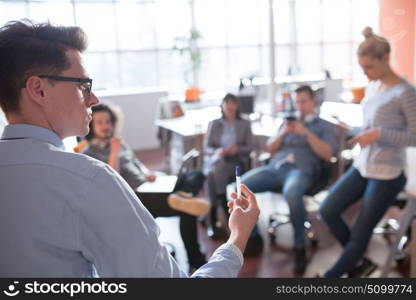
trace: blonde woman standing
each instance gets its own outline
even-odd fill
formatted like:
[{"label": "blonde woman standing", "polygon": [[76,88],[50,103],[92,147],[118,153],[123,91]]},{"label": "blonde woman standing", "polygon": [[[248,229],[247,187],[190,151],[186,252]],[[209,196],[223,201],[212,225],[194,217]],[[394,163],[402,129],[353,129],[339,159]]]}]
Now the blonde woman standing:
[{"label": "blonde woman standing", "polygon": [[[390,66],[390,46],[388,41],[384,38],[374,34],[368,26],[363,32],[365,39],[358,48],[358,59],[360,65],[370,82],[367,88],[362,104],[364,115],[364,124],[361,132],[349,142],[361,145],[361,151],[350,169],[334,184],[320,209],[321,216],[328,225],[332,233],[344,248],[342,253],[338,260],[323,276],[327,277],[340,277],[346,273],[351,277],[359,277],[368,275],[377,268],[371,260],[363,257],[374,229],[407,181],[403,172],[406,146],[416,146],[416,93],[414,88],[405,80],[397,75]],[[361,198],[361,204],[357,218],[350,229],[342,217],[342,213],[351,205]]]}]

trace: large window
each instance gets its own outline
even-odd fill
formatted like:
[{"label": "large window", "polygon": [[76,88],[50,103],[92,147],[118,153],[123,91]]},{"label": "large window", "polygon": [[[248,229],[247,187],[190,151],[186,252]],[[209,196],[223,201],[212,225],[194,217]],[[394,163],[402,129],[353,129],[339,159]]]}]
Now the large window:
[{"label": "large window", "polygon": [[[25,18],[41,21],[49,20],[57,24],[81,26],[88,34],[90,45],[84,58],[95,88],[102,89],[162,86],[172,92],[181,91],[188,86],[184,75],[189,68],[188,59],[172,49],[176,37],[188,35],[191,28],[198,30],[202,36],[198,43],[202,56],[199,84],[203,90],[225,90],[237,86],[239,78],[247,76],[268,76],[270,68],[269,33],[269,0],[88,0],[0,0],[0,23]],[[361,30],[369,24],[377,32],[378,16],[378,0],[273,0],[276,75],[286,75],[290,69],[295,72],[312,73],[328,69],[335,77],[352,78],[360,74],[355,55],[357,45],[361,39]]]},{"label": "large window", "polygon": [[[345,78],[350,78],[359,77],[361,73],[356,62],[356,49],[358,44],[363,38],[361,32],[367,26],[371,26],[377,33],[378,27],[378,0],[294,0],[294,13],[296,32],[293,49],[297,52],[296,59],[291,62],[302,73],[316,72],[324,69],[329,71],[333,76]],[[293,0],[278,0],[277,5],[277,10],[280,6],[284,7]]]}]

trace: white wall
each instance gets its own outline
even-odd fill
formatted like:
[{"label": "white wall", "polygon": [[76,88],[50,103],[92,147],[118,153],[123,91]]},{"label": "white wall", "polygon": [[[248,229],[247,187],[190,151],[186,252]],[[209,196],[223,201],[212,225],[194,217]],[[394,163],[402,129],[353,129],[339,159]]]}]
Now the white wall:
[{"label": "white wall", "polygon": [[119,107],[123,114],[123,127],[121,133],[121,135],[124,139],[134,150],[153,149],[159,147],[159,142],[157,138],[157,128],[155,124],[159,99],[167,96],[167,92],[160,90],[157,91],[153,90],[136,89],[132,90],[97,91],[95,93],[103,103],[110,103]]},{"label": "white wall", "polygon": [[7,124],[7,122],[4,114],[2,110],[0,108],[0,135],[1,137],[4,128]]}]

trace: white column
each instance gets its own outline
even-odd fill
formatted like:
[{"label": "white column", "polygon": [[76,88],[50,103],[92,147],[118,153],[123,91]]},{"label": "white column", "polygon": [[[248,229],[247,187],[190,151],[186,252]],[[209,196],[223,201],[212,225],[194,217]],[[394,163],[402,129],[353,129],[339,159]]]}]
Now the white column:
[{"label": "white column", "polygon": [[275,51],[274,28],[274,13],[273,8],[274,0],[269,0],[269,50],[270,66],[269,72],[270,82],[268,88],[268,98],[270,102],[270,111],[271,115],[274,115],[275,111],[276,88],[275,77],[276,77],[275,70]]},{"label": "white column", "polygon": [[290,57],[290,67],[292,67],[292,72],[296,72],[299,70],[297,50],[297,39],[296,18],[296,4],[294,0],[290,0],[290,7],[289,12],[290,10],[289,29]]}]

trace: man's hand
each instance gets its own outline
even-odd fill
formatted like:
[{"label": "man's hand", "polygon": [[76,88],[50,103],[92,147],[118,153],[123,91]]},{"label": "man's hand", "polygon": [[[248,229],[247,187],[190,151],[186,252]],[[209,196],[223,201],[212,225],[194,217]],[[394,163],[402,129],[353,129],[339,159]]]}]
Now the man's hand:
[{"label": "man's hand", "polygon": [[379,128],[373,128],[375,129],[370,129],[365,131],[358,135],[348,141],[348,144],[351,145],[358,143],[359,144],[361,148],[363,148],[376,142],[380,137],[381,133]]},{"label": "man's hand", "polygon": [[293,123],[291,129],[291,133],[304,136],[305,135],[308,133],[308,129],[301,123],[296,121],[290,123]]},{"label": "man's hand", "polygon": [[156,175],[153,173],[148,173],[146,176],[146,181],[149,182],[154,182],[156,179]]},{"label": "man's hand", "polygon": [[237,193],[232,193],[231,197],[235,200],[228,203],[229,210],[230,214],[229,222],[229,226],[231,233],[230,237],[228,241],[239,247],[242,252],[244,252],[247,241],[250,236],[252,231],[258,220],[260,212],[255,196],[246,186],[242,184],[241,189],[242,194],[241,198],[237,198]]},{"label": "man's hand", "polygon": [[117,137],[112,137],[109,142],[110,146],[110,153],[116,155],[114,154],[118,154],[120,151],[122,146],[121,139]]},{"label": "man's hand", "polygon": [[284,136],[288,134],[293,132],[293,125],[294,121],[285,121],[284,125],[280,128],[279,135]]}]

